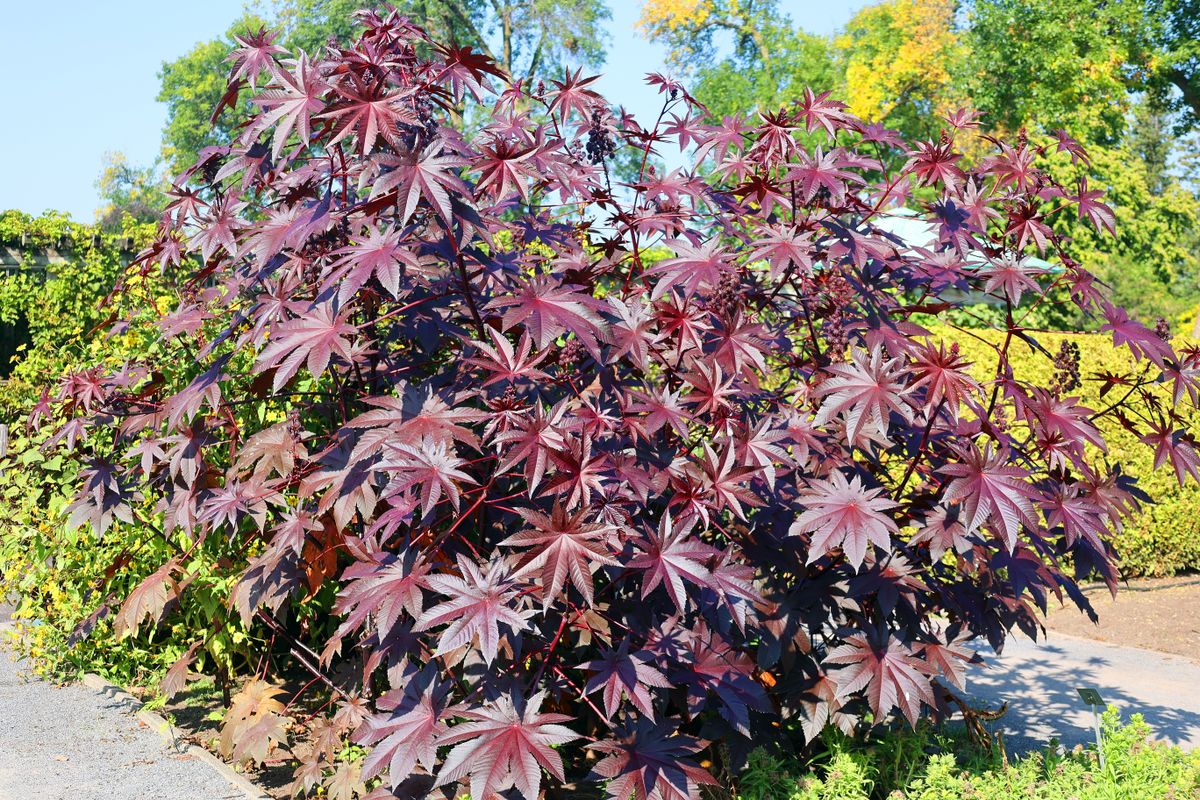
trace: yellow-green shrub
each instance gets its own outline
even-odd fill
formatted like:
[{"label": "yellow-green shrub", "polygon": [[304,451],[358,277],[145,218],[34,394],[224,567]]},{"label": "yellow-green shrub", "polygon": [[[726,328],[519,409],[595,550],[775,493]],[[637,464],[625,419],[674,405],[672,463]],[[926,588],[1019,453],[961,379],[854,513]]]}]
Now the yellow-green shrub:
[{"label": "yellow-green shrub", "polygon": [[[1128,523],[1116,539],[1123,575],[1128,576],[1164,576],[1200,568],[1200,486],[1191,483],[1181,488],[1172,469],[1166,465],[1155,471],[1153,452],[1109,415],[1096,421],[1108,445],[1108,460],[1139,480],[1139,487],[1157,501]],[[1079,345],[1082,387],[1075,392],[1086,406],[1099,410],[1120,397],[1120,387],[1114,388],[1105,401],[1099,395],[1103,382],[1095,378],[1100,373],[1124,374],[1135,370],[1136,366],[1128,352],[1115,349],[1108,334],[1040,332],[1034,336],[1050,353],[1055,353],[1064,341],[1073,340]],[[960,351],[975,364],[974,373],[977,378],[988,379],[994,377],[997,359],[995,347],[1002,343],[1004,334],[986,330],[973,330],[967,335],[944,328],[931,328],[938,335],[959,343]],[[1051,358],[1014,337],[1009,353],[1016,378],[1042,385],[1048,382],[1055,369]],[[1170,403],[1170,394],[1163,389],[1164,402]]]}]

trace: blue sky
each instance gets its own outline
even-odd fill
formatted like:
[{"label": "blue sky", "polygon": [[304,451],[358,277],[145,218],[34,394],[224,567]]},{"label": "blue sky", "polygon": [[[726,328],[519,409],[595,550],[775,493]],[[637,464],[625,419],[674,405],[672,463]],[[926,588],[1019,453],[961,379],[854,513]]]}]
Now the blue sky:
[{"label": "blue sky", "polygon": [[[156,100],[160,64],[189,50],[195,43],[218,37],[243,10],[244,0],[218,0],[165,4],[158,0],[59,0],[55,2],[12,2],[0,10],[0,26],[6,33],[0,52],[0,75],[5,76],[4,118],[0,124],[0,152],[4,157],[0,175],[0,209],[17,208],[35,214],[49,208],[67,212],[80,221],[91,221],[97,202],[94,184],[106,151],[122,151],[134,164],[149,164],[157,154],[166,110]],[[663,51],[643,40],[632,28],[641,4],[635,0],[608,0],[613,12],[610,28],[611,44],[601,91],[612,100],[624,104],[640,118],[657,113],[656,95],[642,83],[643,74],[662,68]],[[782,0],[781,5],[805,30],[826,35],[841,27],[864,0]]]}]

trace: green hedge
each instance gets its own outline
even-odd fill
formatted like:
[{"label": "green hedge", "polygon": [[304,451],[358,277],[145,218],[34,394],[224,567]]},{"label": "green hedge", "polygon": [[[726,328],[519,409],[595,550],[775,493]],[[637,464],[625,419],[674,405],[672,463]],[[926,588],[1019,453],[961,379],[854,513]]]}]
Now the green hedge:
[{"label": "green hedge", "polygon": [[104,332],[94,333],[94,329],[120,308],[102,306],[102,301],[122,273],[133,252],[151,242],[155,227],[126,218],[119,233],[104,232],[98,226],[75,223],[63,214],[49,212],[37,217],[11,210],[0,212],[0,245],[19,252],[23,260],[30,264],[39,251],[54,249],[68,260],[51,265],[45,274],[27,271],[0,272],[0,321],[11,324],[20,321],[27,325],[32,342],[18,353],[11,377],[0,384],[0,422],[11,423],[24,414],[45,382],[54,383],[64,370],[76,365],[95,363],[97,354],[103,360],[105,347],[112,347]]},{"label": "green hedge", "polygon": [[[1108,459],[1138,479],[1139,486],[1158,502],[1128,522],[1116,539],[1123,576],[1167,576],[1200,568],[1200,488],[1192,483],[1181,488],[1168,464],[1157,470],[1153,468],[1153,451],[1125,429],[1113,417],[1103,417],[1097,423],[1108,445]],[[1056,353],[1064,341],[1075,341],[1080,349],[1080,372],[1084,385],[1075,392],[1086,406],[1101,410],[1107,403],[1098,395],[1102,382],[1096,379],[1098,373],[1109,372],[1121,375],[1137,368],[1128,352],[1114,348],[1107,334],[1040,333],[1032,334],[1049,353]],[[994,376],[997,359],[996,346],[1003,341],[1003,333],[975,329],[967,333],[942,327],[932,329],[939,337],[958,342],[962,354],[975,363],[976,378],[987,379]],[[1051,358],[1015,338],[1010,350],[1014,374],[1018,379],[1046,385],[1054,371]],[[1163,391],[1165,402],[1170,403],[1170,395]]]}]

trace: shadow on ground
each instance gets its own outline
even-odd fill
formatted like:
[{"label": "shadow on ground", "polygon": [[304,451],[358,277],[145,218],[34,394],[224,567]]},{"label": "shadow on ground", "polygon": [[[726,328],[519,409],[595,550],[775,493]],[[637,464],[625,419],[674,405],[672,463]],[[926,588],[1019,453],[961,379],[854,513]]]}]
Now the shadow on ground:
[{"label": "shadow on ground", "polygon": [[1107,703],[1117,707],[1125,718],[1140,712],[1154,730],[1156,738],[1188,748],[1200,748],[1200,663],[1181,657],[1052,634],[1048,641],[1036,643],[1013,639],[1000,655],[984,655],[989,667],[972,671],[967,693],[976,701],[995,707],[1007,700],[1010,710],[992,726],[1004,732],[1009,753],[1023,752],[1042,746],[1053,736],[1068,747],[1094,742],[1092,711],[1078,698],[1077,687],[1096,688]]}]

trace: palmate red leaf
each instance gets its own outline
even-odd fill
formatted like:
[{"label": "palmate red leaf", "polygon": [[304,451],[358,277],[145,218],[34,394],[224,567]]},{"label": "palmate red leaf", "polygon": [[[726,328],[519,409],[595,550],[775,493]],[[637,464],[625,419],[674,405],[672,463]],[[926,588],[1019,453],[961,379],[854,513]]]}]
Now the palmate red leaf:
[{"label": "palmate red leaf", "polygon": [[1098,199],[1105,195],[1104,190],[1089,190],[1087,175],[1081,177],[1078,194],[1072,198],[1077,204],[1079,219],[1089,221],[1099,230],[1107,229],[1112,234],[1116,234],[1116,218],[1113,209]]},{"label": "palmate red leaf", "polygon": [[443,60],[443,68],[437,79],[447,81],[450,85],[455,98],[461,100],[464,88],[477,100],[481,98],[485,92],[490,90],[488,75],[503,79],[504,73],[487,54],[476,52],[471,46],[459,46],[435,43],[438,52]]},{"label": "palmate red leaf", "polygon": [[245,34],[234,34],[233,38],[237,45],[226,59],[233,64],[230,82],[235,82],[244,77],[248,79],[252,87],[257,85],[258,78],[264,72],[274,75],[277,69],[274,56],[285,53],[286,49],[275,44],[276,33],[260,26],[256,31]]},{"label": "palmate red leaf", "polygon": [[631,651],[630,641],[624,638],[617,649],[603,648],[598,658],[579,666],[594,673],[588,680],[584,690],[588,695],[603,687],[604,712],[612,719],[620,706],[622,696],[629,700],[635,707],[649,718],[654,719],[653,699],[649,688],[669,689],[673,687],[673,683],[653,665],[653,654],[645,650]]},{"label": "palmate red leaf", "polygon": [[1099,553],[1104,551],[1103,537],[1109,533],[1109,522],[1100,506],[1085,494],[1081,487],[1067,487],[1063,486],[1043,506],[1050,528],[1061,527],[1068,546],[1072,546],[1081,539],[1087,540]]},{"label": "palmate red leaf", "polygon": [[395,388],[400,397],[390,396],[367,397],[364,402],[373,408],[350,420],[347,427],[371,430],[360,438],[355,450],[356,458],[365,458],[381,452],[386,444],[418,445],[426,438],[434,444],[449,446],[460,443],[472,448],[478,448],[480,438],[467,426],[488,419],[486,412],[451,405],[453,398],[444,397],[429,386],[402,385]]},{"label": "palmate red leaf", "polygon": [[689,535],[697,523],[695,517],[684,517],[677,522],[672,519],[670,512],[664,512],[655,532],[647,532],[636,543],[640,553],[626,564],[630,569],[646,571],[642,581],[642,599],[646,598],[661,583],[680,613],[686,611],[688,595],[684,585],[684,580],[699,586],[707,586],[710,582],[710,573],[703,563],[717,553],[716,549]]},{"label": "palmate red leaf", "polygon": [[939,342],[936,347],[931,343],[924,344],[914,359],[911,368],[913,379],[910,388],[914,393],[923,388],[924,407],[928,412],[944,403],[952,413],[956,413],[962,403],[980,389],[979,383],[969,374],[970,363],[958,351],[957,344],[947,348],[946,342]]},{"label": "palmate red leaf", "polygon": [[263,129],[275,128],[272,143],[272,156],[278,159],[291,133],[297,132],[302,143],[307,143],[311,135],[311,118],[325,107],[322,97],[330,88],[317,69],[309,60],[307,54],[302,53],[292,63],[292,70],[279,69],[273,72],[278,82],[270,84],[252,100],[267,112],[256,124]]},{"label": "palmate red leaf", "polygon": [[386,495],[391,496],[405,492],[411,488],[415,489],[420,499],[422,514],[427,516],[444,496],[457,511],[461,498],[460,484],[475,483],[471,476],[460,469],[466,463],[454,453],[452,445],[425,435],[417,444],[405,444],[401,443],[385,445],[379,469],[390,475]]},{"label": "palmate red leaf", "polygon": [[1022,524],[1036,530],[1040,528],[1033,504],[1042,500],[1042,496],[1029,481],[1029,471],[1008,462],[1003,453],[995,449],[989,440],[982,449],[974,446],[964,449],[961,462],[945,464],[941,473],[952,477],[945,490],[944,499],[947,503],[961,503],[964,522],[969,532],[976,530],[988,521],[1002,533],[1010,551],[1015,547]]},{"label": "palmate red leaf", "polygon": [[542,767],[561,782],[565,780],[562,758],[554,748],[580,737],[562,724],[573,719],[568,715],[539,712],[545,693],[539,693],[528,699],[501,696],[494,703],[479,709],[458,709],[453,713],[468,720],[453,727],[438,740],[438,746],[456,745],[447,755],[437,776],[437,786],[443,786],[469,776],[472,799],[481,800],[512,786],[527,798],[539,797]]},{"label": "palmate red leaf", "polygon": [[202,217],[202,224],[189,241],[191,247],[200,249],[201,257],[206,264],[221,247],[230,256],[237,256],[238,248],[236,235],[243,225],[239,215],[247,205],[224,197],[214,202],[206,215]]},{"label": "palmate red leaf", "polygon": [[296,432],[293,422],[285,421],[260,430],[247,439],[238,451],[235,467],[243,477],[250,475],[261,480],[273,474],[283,477],[291,476],[296,467],[297,461],[307,455],[307,450],[301,441],[312,436],[306,431]]},{"label": "palmate red leaf", "polygon": [[838,130],[850,126],[855,118],[845,110],[849,107],[845,103],[831,98],[832,92],[828,91],[817,94],[807,86],[796,108],[797,117],[804,120],[806,132],[811,132],[820,126],[832,140]]},{"label": "palmate red leaf", "polygon": [[195,641],[181,657],[174,662],[164,675],[159,684],[159,692],[169,700],[183,690],[187,686],[189,668],[195,662],[197,651],[204,641]]},{"label": "palmate red leaf", "polygon": [[464,363],[479,367],[490,374],[483,384],[483,388],[501,381],[512,383],[519,379],[534,381],[540,379],[548,378],[547,374],[536,367],[549,356],[548,351],[531,355],[532,343],[528,331],[523,331],[516,347],[502,334],[489,327],[488,333],[492,341],[491,345],[478,341],[472,341],[472,345],[478,349],[483,356],[465,359]]},{"label": "palmate red leaf", "polygon": [[699,623],[689,639],[689,655],[682,670],[672,676],[673,681],[687,686],[689,711],[695,715],[705,708],[713,708],[740,734],[749,737],[751,733],[749,711],[768,713],[773,709],[763,687],[754,677],[754,663],[748,656],[732,647],[706,625]]},{"label": "palmate red leaf", "polygon": [[953,141],[923,141],[918,143],[915,149],[909,153],[910,159],[906,165],[919,178],[922,185],[941,184],[948,188],[958,187],[964,180],[966,175],[958,163],[962,158],[962,154],[955,152]]},{"label": "palmate red leaf", "polygon": [[791,270],[800,275],[810,275],[814,265],[812,254],[814,247],[811,233],[798,231],[794,226],[775,225],[765,230],[769,235],[753,242],[754,249],[745,257],[748,263],[764,258],[768,262],[771,279],[779,278]]},{"label": "palmate red leaf", "polygon": [[520,324],[530,334],[536,347],[543,350],[560,335],[570,332],[594,355],[599,358],[598,340],[609,338],[603,329],[603,322],[597,313],[605,304],[570,286],[563,285],[548,276],[536,276],[512,296],[498,298],[491,303],[490,308],[504,309],[502,324],[505,332]]},{"label": "palmate red leaf", "polygon": [[500,454],[500,462],[496,470],[503,472],[519,464],[524,464],[523,476],[528,483],[528,491],[531,496],[537,491],[547,467],[551,462],[551,454],[562,450],[566,446],[565,429],[566,403],[561,403],[548,410],[538,403],[517,422],[514,427],[495,436],[493,442]]},{"label": "palmate red leaf", "polygon": [[722,276],[733,269],[728,252],[723,247],[719,239],[714,238],[703,244],[696,245],[686,240],[677,240],[666,243],[677,255],[658,262],[644,272],[647,277],[658,276],[653,288],[651,297],[656,300],[676,286],[682,286],[686,297],[694,295],[702,288],[714,288],[721,282]]},{"label": "palmate red leaf", "polygon": [[960,690],[966,690],[966,670],[968,665],[982,663],[982,659],[974,652],[962,646],[970,637],[969,632],[961,628],[952,628],[945,631],[937,631],[938,641],[921,643],[916,650],[924,659],[930,668]]},{"label": "palmate red leaf", "polygon": [[589,118],[591,109],[603,99],[590,87],[599,80],[600,76],[582,77],[582,67],[573,72],[567,70],[562,81],[556,80],[550,81],[555,88],[549,93],[551,99],[550,111],[559,113],[564,120],[575,114],[585,119]]},{"label": "palmate red leaf", "polygon": [[582,509],[574,513],[567,512],[557,501],[549,516],[533,510],[520,509],[518,513],[530,527],[511,536],[499,544],[522,549],[516,575],[540,574],[543,607],[547,608],[562,597],[568,578],[589,606],[593,601],[593,572],[602,565],[615,565],[613,541],[615,532],[611,525],[587,521],[591,514],[590,509]]},{"label": "palmate red leaf", "polygon": [[650,308],[640,296],[627,299],[609,296],[610,313],[616,316],[615,324],[611,325],[609,332],[615,348],[609,360],[616,361],[626,356],[639,368],[644,368],[649,362],[654,347],[662,338]]},{"label": "palmate red leaf", "polygon": [[979,540],[965,524],[959,512],[959,506],[939,506],[924,518],[922,527],[918,531],[909,541],[913,545],[928,543],[931,561],[940,561],[945,552],[952,550],[960,555],[970,552]]},{"label": "palmate red leaf", "polygon": [[1200,481],[1200,458],[1195,440],[1184,430],[1174,430],[1162,423],[1151,424],[1151,432],[1140,437],[1141,441],[1155,448],[1154,470],[1169,461],[1181,486],[1185,485],[1188,476]]},{"label": "palmate red leaf", "polygon": [[1148,359],[1157,365],[1162,366],[1169,360],[1174,360],[1174,351],[1170,344],[1140,322],[1131,319],[1125,309],[1105,303],[1103,311],[1106,322],[1099,328],[1103,332],[1112,332],[1114,346],[1128,348],[1137,359]]},{"label": "palmate red leaf", "polygon": [[978,271],[980,275],[986,277],[985,291],[990,292],[998,291],[1014,305],[1019,305],[1023,296],[1026,291],[1037,292],[1040,287],[1035,277],[1045,273],[1043,269],[1030,265],[1027,257],[1006,253],[997,258],[989,259]]},{"label": "palmate red leaf", "polygon": [[342,257],[330,265],[330,270],[325,282],[326,290],[336,289],[336,296],[338,304],[346,304],[373,276],[394,299],[401,296],[401,278],[407,270],[428,278],[434,272],[418,258],[411,247],[404,245],[402,234],[394,228],[379,229],[371,228],[350,245],[335,251],[332,255]]},{"label": "palmate red leaf", "polygon": [[632,725],[617,731],[616,737],[593,744],[590,748],[605,755],[592,770],[606,781],[606,797],[616,800],[690,800],[699,796],[699,786],[716,786],[718,781],[688,757],[706,746],[706,742],[676,732],[676,726],[667,720],[657,723],[640,716]]},{"label": "palmate red leaf", "polygon": [[354,733],[355,742],[373,746],[362,764],[362,780],[369,780],[385,771],[389,773],[389,784],[394,789],[410,776],[419,765],[431,774],[436,769],[439,740],[450,730],[446,722],[450,717],[448,697],[450,685],[439,679],[436,667],[431,663],[413,675],[408,676],[402,688],[389,691],[380,697],[376,704],[382,713],[369,716]]},{"label": "palmate red leaf", "polygon": [[460,197],[469,194],[469,190],[456,171],[468,163],[463,157],[444,152],[440,142],[431,142],[422,149],[401,155],[376,155],[375,164],[386,170],[372,185],[370,198],[375,199],[395,190],[402,210],[396,220],[399,225],[407,224],[417,210],[420,201],[424,199],[437,213],[448,227],[452,223],[451,192]]},{"label": "palmate red leaf", "polygon": [[688,472],[696,478],[706,491],[711,493],[713,498],[711,511],[717,513],[728,510],[741,520],[746,519],[742,504],[752,507],[759,504],[758,496],[750,489],[750,479],[757,474],[758,470],[740,463],[733,447],[726,447],[720,455],[705,441],[702,454],[697,464],[689,464]]},{"label": "palmate red leaf", "polygon": [[299,589],[304,580],[304,572],[298,562],[297,553],[286,554],[281,548],[269,547],[259,556],[252,559],[230,592],[229,605],[238,612],[243,622],[249,625],[259,608],[265,607],[272,611],[277,610],[290,595]]},{"label": "palmate red leaf", "polygon": [[833,471],[829,478],[809,481],[805,492],[796,499],[806,509],[794,522],[789,532],[793,534],[811,534],[807,562],[811,563],[838,546],[842,549],[848,562],[857,569],[863,564],[869,543],[886,550],[890,548],[891,535],[899,529],[894,520],[884,512],[896,507],[896,503],[884,496],[881,488],[866,489],[857,475],[848,481],[842,471]]},{"label": "palmate red leaf", "polygon": [[885,357],[882,348],[876,347],[869,352],[858,349],[852,350],[849,361],[832,365],[826,369],[830,376],[818,385],[816,394],[824,399],[813,423],[823,426],[836,416],[841,417],[845,424],[847,440],[852,444],[864,444],[872,441],[886,444],[890,414],[894,413],[907,420],[912,415],[905,397],[913,390],[904,383],[905,370],[902,359]]},{"label": "palmate red leaf", "polygon": [[802,201],[809,202],[820,192],[827,193],[831,202],[838,206],[844,201],[849,184],[860,182],[858,174],[845,168],[840,149],[835,148],[826,154],[819,145],[812,156],[805,153],[798,154],[798,162],[789,169],[785,178],[796,183]]},{"label": "palmate red leaf", "polygon": [[838,696],[844,698],[858,692],[864,692],[877,721],[882,721],[894,709],[899,709],[911,725],[915,726],[923,704],[933,708],[936,704],[929,678],[930,668],[922,659],[915,656],[909,647],[884,633],[879,641],[873,641],[865,635],[854,635],[846,638],[845,643],[831,651],[823,661],[824,665],[842,665],[830,674],[838,687]]},{"label": "palmate red leaf", "polygon": [[529,162],[536,152],[535,146],[519,146],[506,140],[499,140],[480,149],[487,160],[481,165],[481,176],[476,188],[477,192],[487,192],[496,203],[506,199],[514,190],[523,201],[528,202],[529,194],[528,180],[538,175]]},{"label": "palmate red leaf", "polygon": [[1093,447],[1102,452],[1107,452],[1107,446],[1099,431],[1091,421],[1094,410],[1081,405],[1075,397],[1060,398],[1039,387],[1034,387],[1028,396],[1015,398],[1016,404],[1041,441],[1061,442],[1059,449],[1067,454],[1077,467],[1082,467],[1086,460],[1085,445]]},{"label": "palmate red leaf", "polygon": [[364,155],[371,153],[378,138],[389,140],[393,138],[400,123],[414,123],[417,119],[415,113],[404,102],[414,94],[412,89],[388,89],[380,82],[368,81],[352,75],[336,84],[334,88],[338,97],[329,110],[319,116],[334,119],[335,131],[329,142],[330,147],[350,135],[355,135],[358,151]]},{"label": "palmate red leaf", "polygon": [[128,596],[114,619],[113,630],[118,638],[123,638],[133,633],[144,620],[148,620],[155,625],[161,618],[169,600],[178,594],[179,588],[172,575],[179,565],[177,560],[172,559],[145,579]]},{"label": "palmate red leaf", "polygon": [[348,363],[353,359],[350,337],[357,331],[356,327],[345,320],[346,312],[330,304],[317,304],[303,317],[278,324],[269,343],[260,353],[255,363],[256,371],[263,372],[274,368],[273,389],[277,392],[292,379],[303,364],[314,378],[320,378],[335,354]]},{"label": "palmate red leaf", "polygon": [[92,458],[79,473],[79,489],[75,500],[67,509],[67,528],[71,531],[87,522],[98,536],[103,536],[117,520],[132,524],[134,520],[131,502],[137,498],[122,482],[120,473],[116,466],[101,458]]},{"label": "palmate red leaf", "polygon": [[386,638],[405,613],[414,621],[422,616],[424,609],[424,590],[430,588],[426,580],[430,567],[416,550],[408,550],[401,554],[378,552],[376,561],[356,561],[343,571],[341,578],[345,585],[339,595],[335,610],[346,615],[342,626],[348,629],[360,628],[371,618],[381,638]]},{"label": "palmate red leaf", "polygon": [[443,573],[427,575],[426,583],[431,589],[449,599],[427,609],[416,621],[415,630],[419,632],[449,623],[440,635],[436,655],[447,653],[469,643],[477,636],[479,650],[487,664],[495,660],[500,642],[500,624],[506,625],[514,633],[527,629],[527,620],[534,612],[520,608],[519,589],[503,561],[494,559],[482,569],[471,560],[460,557],[457,562],[462,577]]}]

